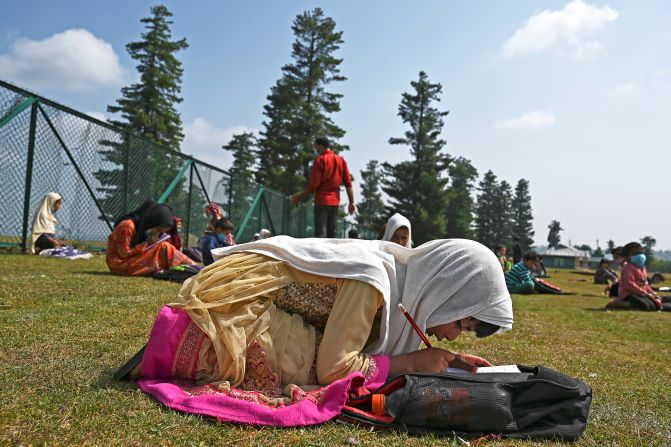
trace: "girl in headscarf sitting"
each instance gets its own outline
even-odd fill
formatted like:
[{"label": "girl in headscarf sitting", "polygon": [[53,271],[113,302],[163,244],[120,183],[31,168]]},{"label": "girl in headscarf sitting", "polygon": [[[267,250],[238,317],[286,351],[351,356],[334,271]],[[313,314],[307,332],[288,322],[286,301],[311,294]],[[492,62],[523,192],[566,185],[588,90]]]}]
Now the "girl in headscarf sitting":
[{"label": "girl in headscarf sitting", "polygon": [[[142,362],[132,370],[131,377],[141,377],[140,387],[167,405],[189,412],[218,415],[213,406],[218,399],[236,399],[259,403],[259,409],[293,405],[315,386],[331,386],[358,374],[369,388],[381,385],[389,377],[405,372],[443,372],[454,362],[455,354],[436,347],[419,350],[421,339],[397,308],[401,302],[414,317],[420,328],[439,339],[455,340],[462,332],[473,331],[479,338],[511,329],[513,320],[512,305],[498,261],[492,252],[479,243],[466,240],[437,240],[411,250],[389,242],[340,239],[294,239],[287,236],[277,236],[265,240],[214,250],[215,262],[184,283],[179,293],[179,303],[166,306],[160,311],[143,354],[135,357]],[[199,394],[184,383],[206,386],[208,408],[199,409],[197,400],[182,401],[181,388],[191,397]],[[250,414],[233,415],[235,408],[227,406],[226,420],[252,421]],[[490,366],[489,361],[465,354],[465,359],[476,366]],[[269,423],[267,409],[265,415],[258,423]]]},{"label": "girl in headscarf sitting", "polygon": [[385,227],[384,234],[381,240],[393,242],[407,248],[412,248],[411,225],[410,221],[404,216],[396,212],[388,221]]},{"label": "girl in headscarf sitting", "polygon": [[108,239],[106,262],[111,272],[115,274],[134,276],[147,276],[159,270],[182,264],[193,264],[192,260],[178,250],[170,242],[167,234],[174,226],[172,210],[167,205],[159,204],[154,201],[147,201],[134,211],[124,216],[117,221],[114,229]]},{"label": "girl in headscarf sitting", "polygon": [[56,231],[55,226],[57,221],[54,215],[60,208],[63,201],[61,196],[58,193],[50,192],[45,195],[41,201],[37,211],[34,216],[32,226],[32,241],[30,249],[32,254],[36,254],[43,250],[56,248],[68,245],[57,238],[55,234]]}]

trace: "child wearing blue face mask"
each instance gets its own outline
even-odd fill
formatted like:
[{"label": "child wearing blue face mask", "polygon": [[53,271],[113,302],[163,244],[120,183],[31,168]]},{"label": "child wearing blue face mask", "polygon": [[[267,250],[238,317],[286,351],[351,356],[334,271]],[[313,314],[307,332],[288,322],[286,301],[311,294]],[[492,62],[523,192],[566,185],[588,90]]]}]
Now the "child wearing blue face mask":
[{"label": "child wearing blue face mask", "polygon": [[214,222],[214,232],[206,236],[201,243],[201,247],[203,258],[203,262],[206,266],[214,262],[211,252],[212,249],[226,247],[232,245],[231,241],[232,241],[231,235],[234,229],[232,222],[225,218],[221,218]]},{"label": "child wearing blue face mask", "polygon": [[661,299],[650,286],[647,279],[647,271],[645,266],[646,258],[642,245],[636,242],[632,242],[627,244],[623,247],[622,254],[627,261],[623,265],[618,294],[619,302],[632,301],[627,299],[632,296],[650,300],[658,310],[662,308],[662,303]]}]

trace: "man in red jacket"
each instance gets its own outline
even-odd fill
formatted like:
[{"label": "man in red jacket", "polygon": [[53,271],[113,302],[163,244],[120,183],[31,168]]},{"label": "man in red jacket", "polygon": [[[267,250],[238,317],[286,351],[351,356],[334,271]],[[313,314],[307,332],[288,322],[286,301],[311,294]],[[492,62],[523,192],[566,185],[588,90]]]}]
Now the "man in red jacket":
[{"label": "man in red jacket", "polygon": [[334,238],[336,234],[336,225],[340,200],[340,186],[344,183],[349,200],[348,213],[353,214],[356,210],[352,187],[352,179],[346,161],[329,149],[329,140],[323,137],[315,139],[314,146],[320,152],[314,161],[310,181],[305,190],[292,196],[291,200],[294,205],[298,204],[303,198],[311,194],[315,194],[314,207],[315,237],[323,237]]}]

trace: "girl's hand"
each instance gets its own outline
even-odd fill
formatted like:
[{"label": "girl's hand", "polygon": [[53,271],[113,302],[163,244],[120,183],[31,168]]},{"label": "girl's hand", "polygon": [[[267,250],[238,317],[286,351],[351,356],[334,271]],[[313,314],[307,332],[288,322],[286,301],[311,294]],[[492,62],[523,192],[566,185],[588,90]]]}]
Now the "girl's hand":
[{"label": "girl's hand", "polygon": [[[449,351],[438,348],[429,348],[406,354],[391,357],[390,362],[390,376],[398,375],[403,373],[418,372],[445,372],[450,366],[450,364],[455,362],[456,355]],[[475,373],[476,368],[468,369]]]},{"label": "girl's hand", "polygon": [[476,366],[477,367],[488,367],[493,366],[490,362],[483,358],[474,355],[463,353],[459,355],[466,361]]}]

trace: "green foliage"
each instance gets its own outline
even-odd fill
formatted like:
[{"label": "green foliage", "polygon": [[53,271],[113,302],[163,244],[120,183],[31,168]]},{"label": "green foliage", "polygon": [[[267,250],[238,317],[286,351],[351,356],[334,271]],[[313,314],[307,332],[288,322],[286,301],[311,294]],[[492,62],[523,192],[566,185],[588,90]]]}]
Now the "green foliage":
[{"label": "green foliage", "polygon": [[608,240],[607,243],[607,248],[606,253],[612,253],[615,247],[615,242],[612,240]]},{"label": "green foliage", "polygon": [[[334,56],[343,42],[341,31],[336,31],[336,23],[332,18],[326,17],[320,7],[298,15],[292,25],[295,40],[292,46],[292,55],[293,62],[282,67],[282,76],[272,88],[267,98],[268,102],[264,107],[265,119],[259,143],[257,181],[290,195],[303,188],[307,180],[310,162],[313,157],[313,142],[316,137],[326,137],[334,142],[345,136],[345,131],[334,123],[330,115],[340,111],[340,100],[343,95],[327,91],[327,85],[346,80],[341,74],[339,67],[342,61]],[[335,150],[347,148],[333,144]]]},{"label": "green foliage", "polygon": [[[233,162],[230,171],[232,179],[225,178],[221,180],[225,189],[232,185],[232,189],[230,193],[230,198],[231,202],[230,206],[231,214],[229,217],[236,225],[240,224],[252,203],[259,186],[253,182],[254,166],[256,162],[255,153],[258,143],[256,137],[251,132],[242,132],[244,133],[234,135],[228,143],[221,148],[232,153],[233,157]],[[278,220],[283,216],[277,216]]]},{"label": "green foliage", "polygon": [[531,198],[529,190],[529,181],[525,179],[520,179],[515,188],[515,192],[512,201],[513,222],[512,231],[513,236],[519,239],[519,243],[522,253],[527,253],[534,242],[533,237],[535,233],[533,229],[533,218],[531,204]]},{"label": "green foliage", "polygon": [[564,229],[561,226],[559,221],[554,220],[548,225],[549,233],[547,239],[550,248],[555,248],[559,245],[561,240],[560,233]]},{"label": "green foliage", "polygon": [[[126,48],[130,56],[138,62],[137,68],[140,78],[138,82],[122,88],[122,97],[107,109],[110,114],[119,114],[119,119],[111,119],[110,123],[141,138],[125,135],[122,143],[107,141],[100,142],[109,149],[101,152],[104,159],[120,167],[116,169],[102,169],[94,174],[101,184],[99,190],[108,194],[102,202],[104,209],[111,214],[119,214],[118,203],[123,202],[119,195],[128,194],[128,208],[132,208],[148,198],[157,199],[175,177],[183,163],[181,159],[153,145],[162,146],[179,151],[183,137],[181,118],[175,106],[183,100],[180,96],[183,69],[175,54],[189,47],[185,39],[173,40],[170,28],[172,14],[164,5],[151,7],[151,16],[141,20],[146,30],[139,41],[129,43]],[[183,178],[171,195],[168,202],[178,209],[184,209],[187,198]],[[124,179],[120,172],[127,159],[128,184],[124,186]]]},{"label": "green foliage", "polygon": [[409,146],[412,160],[396,164],[384,163],[383,168],[386,176],[383,182],[383,190],[389,197],[389,205],[386,210],[390,213],[398,212],[404,215],[413,223],[413,239],[418,245],[430,240],[445,237],[446,224],[444,212],[447,206],[447,195],[446,188],[448,181],[445,174],[451,160],[449,156],[442,152],[445,142],[440,137],[444,124],[444,118],[449,112],[439,111],[433,104],[440,101],[441,84],[430,82],[426,73],[421,71],[417,81],[410,82],[414,92],[403,94],[398,110],[398,115],[410,128],[402,138],[390,138],[389,143],[393,145]]},{"label": "green foliage", "polygon": [[448,169],[451,183],[447,191],[448,201],[446,212],[446,237],[453,238],[465,238],[470,239],[474,238],[473,225],[474,201],[472,195],[474,187],[474,183],[478,176],[478,172],[471,162],[463,157],[459,157],[451,163]]},{"label": "green foliage", "polygon": [[366,164],[366,169],[361,171],[362,184],[360,182],[361,192],[361,198],[358,202],[357,209],[358,207],[357,223],[360,227],[367,229],[373,232],[377,232],[379,228],[384,222],[384,204],[380,190],[380,186],[382,178],[382,173],[378,160],[371,160]]},{"label": "green foliage", "polygon": [[645,236],[639,240],[644,248],[644,252],[647,259],[645,263],[649,265],[654,259],[654,248],[656,244],[656,239],[651,236]]},{"label": "green foliage", "polygon": [[495,174],[491,170],[486,172],[478,186],[479,193],[477,199],[475,210],[475,231],[477,240],[488,247],[494,249],[497,244],[509,245],[512,240],[513,223],[512,194],[512,187],[505,181],[498,182]]}]

